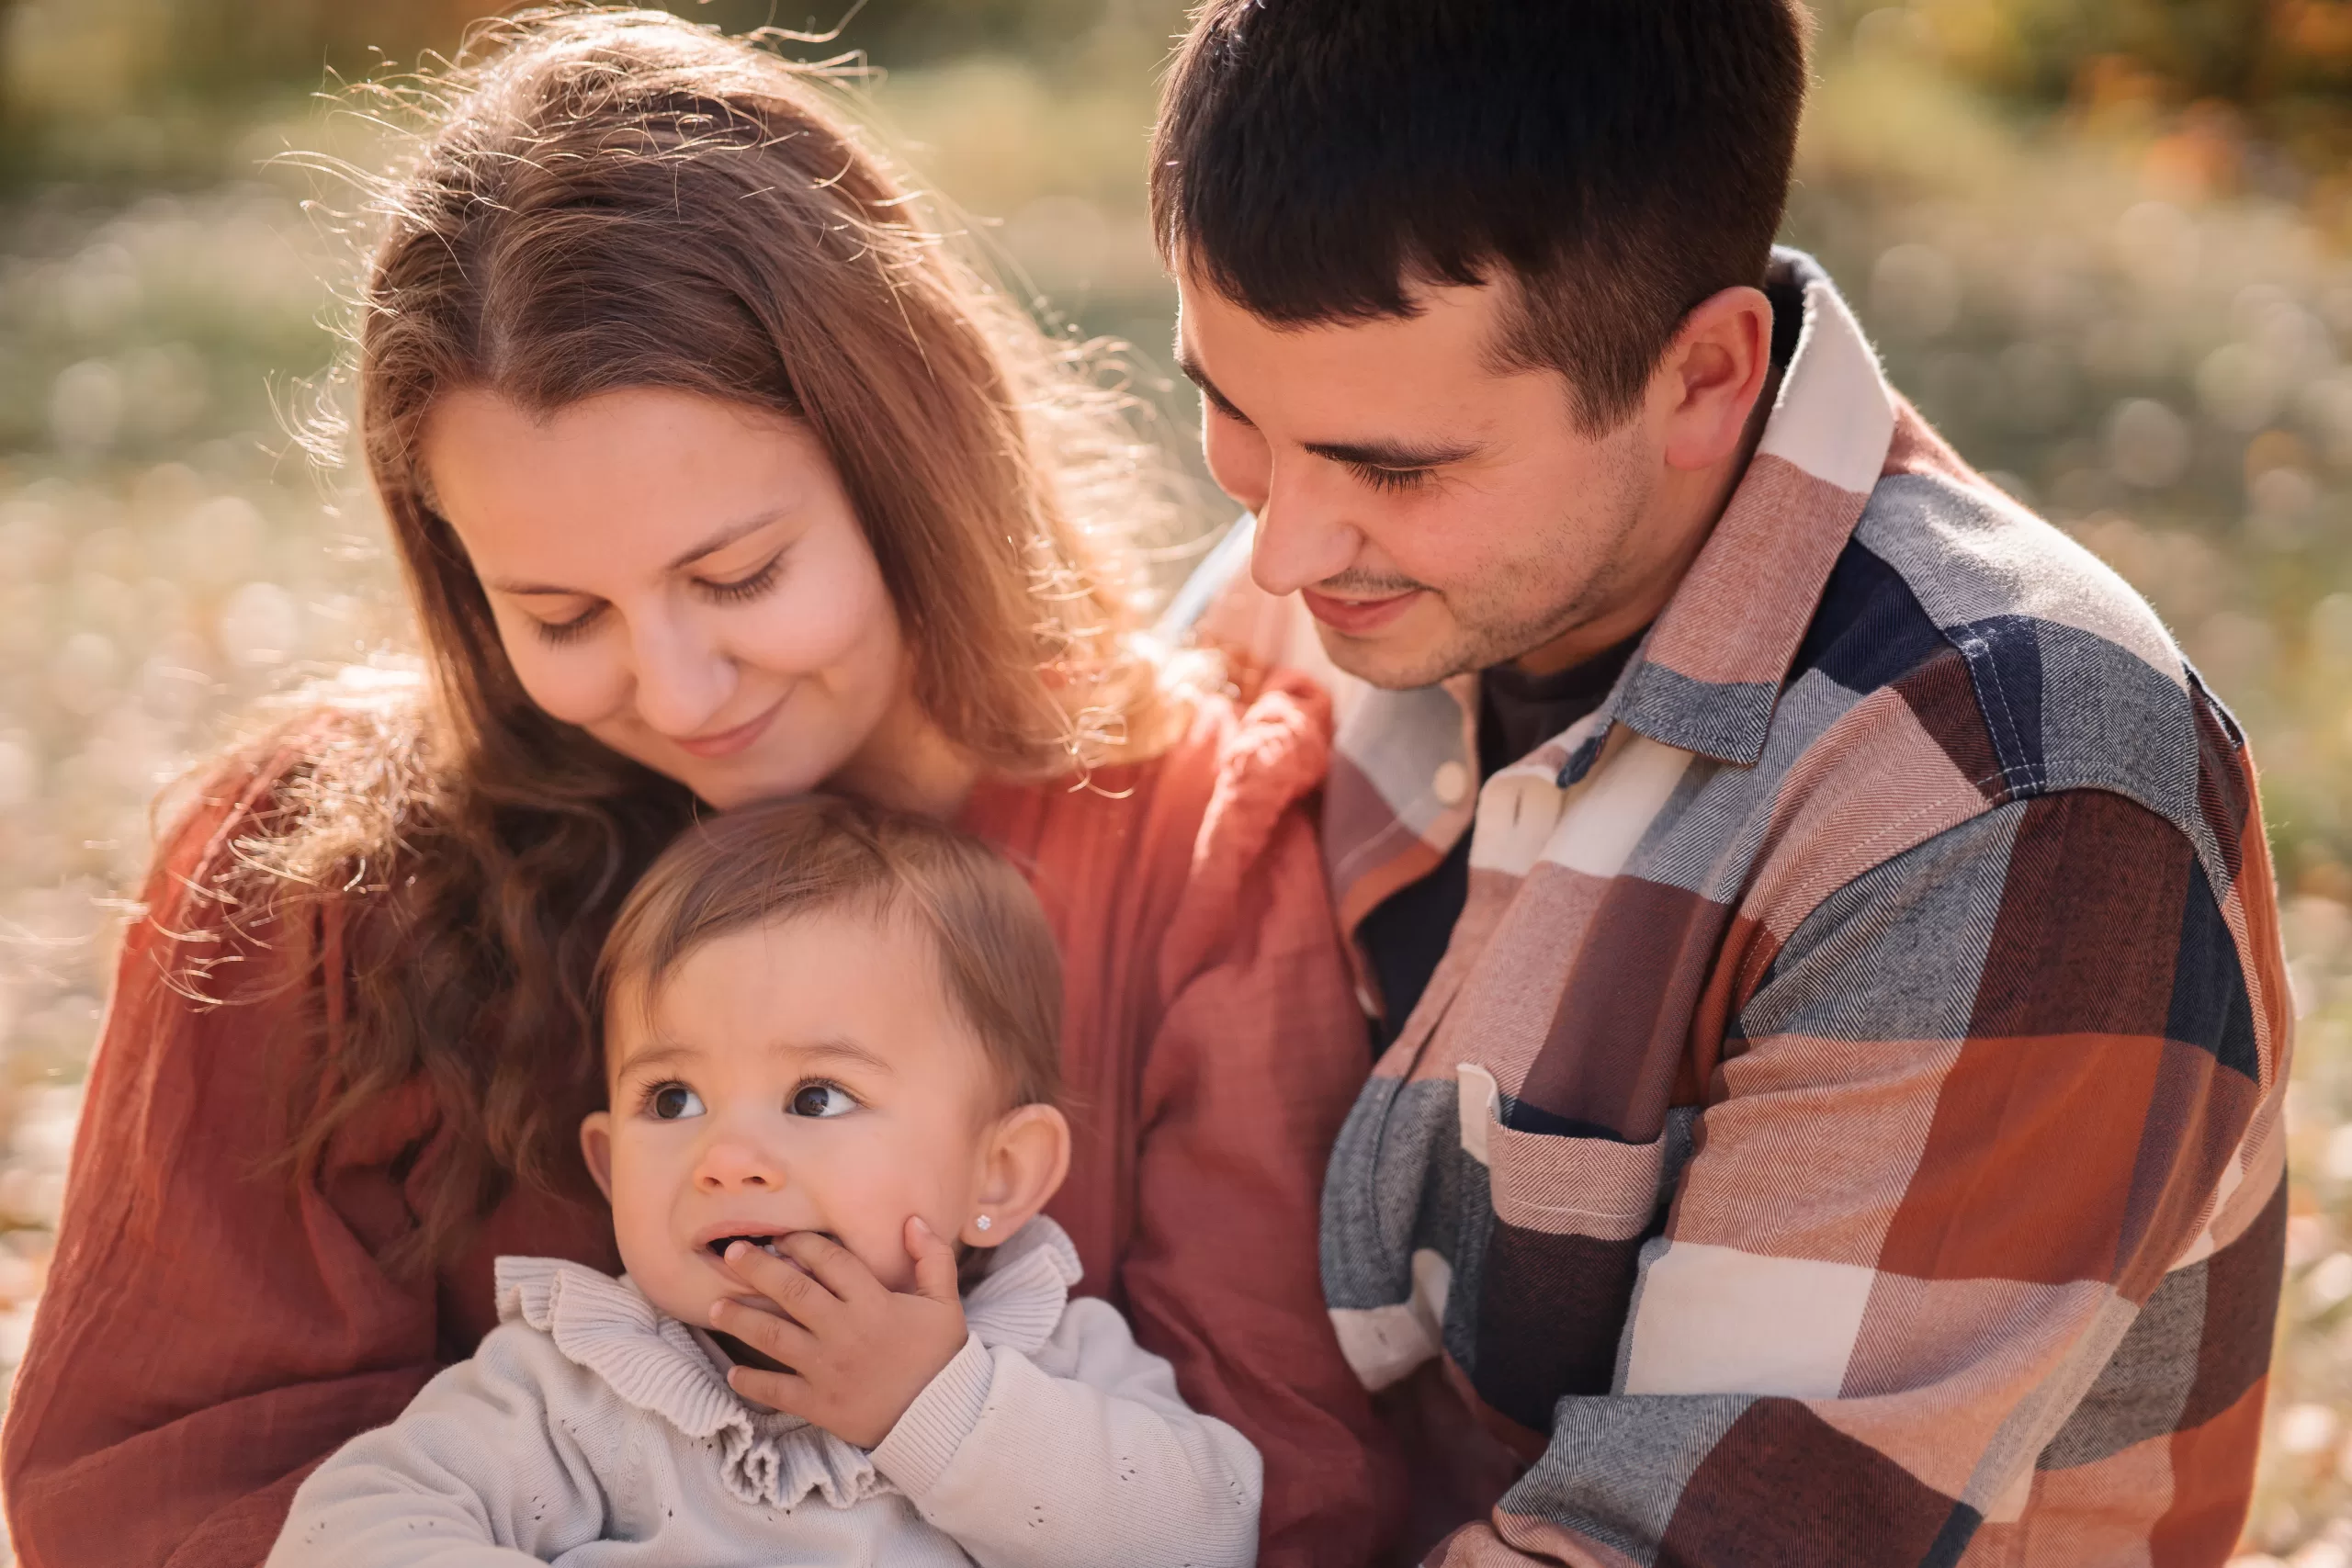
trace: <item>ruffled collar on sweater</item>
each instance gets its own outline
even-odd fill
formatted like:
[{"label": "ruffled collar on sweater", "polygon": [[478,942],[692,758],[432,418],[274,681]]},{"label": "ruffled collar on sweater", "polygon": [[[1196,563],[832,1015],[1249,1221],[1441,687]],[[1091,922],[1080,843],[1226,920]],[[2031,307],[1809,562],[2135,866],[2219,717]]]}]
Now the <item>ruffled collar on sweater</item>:
[{"label": "ruffled collar on sweater", "polygon": [[[624,1403],[657,1416],[691,1439],[715,1439],[726,1490],[746,1503],[788,1508],[814,1491],[836,1508],[892,1490],[866,1452],[798,1417],[753,1406],[736,1394],[688,1325],[660,1312],[626,1276],[617,1279],[566,1259],[502,1256],[494,1264],[500,1318],[548,1334],[563,1356],[601,1378]],[[1082,1270],[1074,1246],[1059,1225],[1041,1214],[998,1249],[986,1274],[963,1295],[967,1325],[985,1347],[1034,1354],[1053,1334]]]}]

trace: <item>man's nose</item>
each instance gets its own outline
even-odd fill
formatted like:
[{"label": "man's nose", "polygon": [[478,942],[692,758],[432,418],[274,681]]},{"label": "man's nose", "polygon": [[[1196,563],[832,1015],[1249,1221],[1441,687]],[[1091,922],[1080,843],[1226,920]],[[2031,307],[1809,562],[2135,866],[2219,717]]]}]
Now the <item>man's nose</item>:
[{"label": "man's nose", "polygon": [[1363,544],[1363,536],[1347,518],[1344,502],[1326,474],[1315,472],[1329,466],[1314,460],[1276,464],[1263,508],[1258,513],[1250,571],[1259,587],[1273,595],[1286,594],[1331,578],[1354,565]]},{"label": "man's nose", "polygon": [[702,634],[688,616],[655,613],[633,619],[630,629],[631,650],[635,667],[635,705],[639,718],[657,733],[674,739],[692,739],[706,733],[721,716],[738,681],[734,661],[718,640]]}]

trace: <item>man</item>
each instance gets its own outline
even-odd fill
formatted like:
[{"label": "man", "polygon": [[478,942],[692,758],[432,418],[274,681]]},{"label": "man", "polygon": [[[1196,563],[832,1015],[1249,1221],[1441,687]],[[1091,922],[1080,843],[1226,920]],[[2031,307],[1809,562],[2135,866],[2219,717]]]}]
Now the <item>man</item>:
[{"label": "man", "polygon": [[2246,1508],[2283,1252],[2281,1100],[2290,1022],[2271,876],[2245,741],[2145,606],[2112,573],[1978,478],[1893,392],[1834,286],[1807,257],[1775,252],[1806,73],[1797,0],[1207,0],[1173,67],[1153,149],[1154,220],[1182,291],[1181,360],[1204,394],[1210,465],[1256,518],[1255,583],[1305,603],[1331,661],[1366,684],[1343,720],[1325,823],[1334,890],[1385,1049],[1342,1137],[1326,1188],[1323,1278],[1343,1346],[1413,1446],[1417,1518],[1430,1562],[1697,1564],[2220,1563]]}]

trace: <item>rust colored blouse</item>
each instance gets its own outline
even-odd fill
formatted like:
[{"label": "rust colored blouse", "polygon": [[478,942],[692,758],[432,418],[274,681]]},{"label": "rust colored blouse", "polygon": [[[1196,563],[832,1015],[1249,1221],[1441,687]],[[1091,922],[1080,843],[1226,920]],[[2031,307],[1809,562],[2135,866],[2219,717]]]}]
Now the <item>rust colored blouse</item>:
[{"label": "rust colored blouse", "polygon": [[[334,1150],[315,1184],[261,1172],[279,1084],[271,1041],[300,1009],[334,1027],[342,1008],[336,920],[323,921],[321,964],[302,964],[254,1001],[204,1009],[173,988],[177,933],[218,931],[219,919],[186,890],[205,885],[292,758],[283,758],[193,811],[166,843],[148,889],[150,914],[129,935],[88,1089],[55,1259],[6,1423],[0,1466],[16,1549],[27,1568],[253,1568],[268,1551],[296,1486],[316,1462],[356,1432],[390,1421],[440,1366],[467,1355],[495,1320],[490,1263],[500,1253],[551,1254],[617,1270],[606,1213],[519,1192],[489,1217],[471,1249],[428,1281],[397,1282],[376,1259],[410,1224],[404,1189],[434,1123],[424,1092],[393,1100]],[[1188,1401],[1246,1432],[1266,1459],[1263,1561],[1273,1565],[1362,1563],[1380,1546],[1396,1491],[1385,1441],[1333,1337],[1317,1283],[1317,1202],[1325,1157],[1367,1068],[1364,1039],[1326,895],[1309,810],[1327,761],[1328,712],[1311,688],[1275,684],[1247,708],[1204,700],[1181,743],[1153,761],[1096,773],[1091,789],[983,783],[962,818],[1024,869],[1042,897],[1066,953],[1066,1082],[1077,1136],[1070,1177],[1049,1210],[1074,1237],[1088,1271],[1080,1287],[1125,1309],[1141,1344],[1171,1360]]]}]

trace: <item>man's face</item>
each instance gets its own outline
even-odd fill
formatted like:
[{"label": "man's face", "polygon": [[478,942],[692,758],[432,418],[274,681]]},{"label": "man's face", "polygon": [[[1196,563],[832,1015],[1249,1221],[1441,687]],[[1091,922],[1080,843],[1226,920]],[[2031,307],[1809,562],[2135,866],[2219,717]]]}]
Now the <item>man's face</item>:
[{"label": "man's face", "polygon": [[1598,434],[1578,428],[1566,378],[1553,370],[1498,373],[1491,359],[1502,301],[1499,287],[1423,290],[1419,316],[1295,328],[1272,326],[1196,278],[1180,276],[1179,363],[1204,391],[1205,456],[1218,484],[1259,517],[1251,572],[1269,593],[1300,592],[1334,663],[1377,686],[1405,689],[1520,658],[1537,671],[1566,664],[1641,628],[1611,625],[1611,615],[1645,597],[1676,542],[1645,540],[1642,524],[1662,471],[1661,444],[1645,410]]}]

